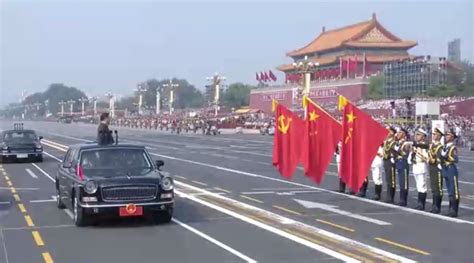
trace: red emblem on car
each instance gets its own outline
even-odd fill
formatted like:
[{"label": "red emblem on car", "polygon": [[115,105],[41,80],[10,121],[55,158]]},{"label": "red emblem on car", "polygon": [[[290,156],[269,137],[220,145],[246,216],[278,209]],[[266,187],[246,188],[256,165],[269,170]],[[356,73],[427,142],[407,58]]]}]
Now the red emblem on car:
[{"label": "red emblem on car", "polygon": [[134,214],[136,212],[137,208],[135,204],[129,204],[126,206],[126,210],[128,214]]}]

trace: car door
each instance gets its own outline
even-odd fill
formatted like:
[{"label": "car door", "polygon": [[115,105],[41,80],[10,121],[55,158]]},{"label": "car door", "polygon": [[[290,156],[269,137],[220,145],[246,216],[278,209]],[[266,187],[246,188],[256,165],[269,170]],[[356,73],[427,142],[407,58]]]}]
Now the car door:
[{"label": "car door", "polygon": [[63,201],[63,203],[67,205],[68,206],[71,204],[70,199],[71,193],[71,189],[70,185],[73,184],[74,167],[73,166],[75,152],[78,150],[74,148],[70,148],[67,153],[61,166],[59,170],[60,172],[59,180],[60,180],[61,197]]}]

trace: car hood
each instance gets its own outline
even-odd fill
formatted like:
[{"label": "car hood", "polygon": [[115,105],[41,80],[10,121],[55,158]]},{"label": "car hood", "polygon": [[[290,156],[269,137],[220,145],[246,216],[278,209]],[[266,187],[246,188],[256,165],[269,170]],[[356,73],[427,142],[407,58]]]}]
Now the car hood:
[{"label": "car hood", "polygon": [[156,183],[161,181],[161,176],[159,172],[155,170],[149,169],[132,169],[128,170],[106,169],[84,169],[84,174],[87,179],[96,181],[101,184],[110,184],[123,183],[127,184],[142,183]]}]

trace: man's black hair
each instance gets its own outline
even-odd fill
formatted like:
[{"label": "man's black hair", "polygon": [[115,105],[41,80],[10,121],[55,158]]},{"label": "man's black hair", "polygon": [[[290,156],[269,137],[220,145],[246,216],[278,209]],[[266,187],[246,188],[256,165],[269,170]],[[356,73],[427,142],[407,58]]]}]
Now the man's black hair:
[{"label": "man's black hair", "polygon": [[102,113],[100,116],[100,121],[102,121],[109,117],[109,113]]}]

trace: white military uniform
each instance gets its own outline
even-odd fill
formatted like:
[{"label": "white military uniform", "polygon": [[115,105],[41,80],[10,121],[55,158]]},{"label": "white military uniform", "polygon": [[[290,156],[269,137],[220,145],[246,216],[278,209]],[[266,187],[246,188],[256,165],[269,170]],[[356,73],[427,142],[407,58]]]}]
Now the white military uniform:
[{"label": "white military uniform", "polygon": [[383,155],[383,148],[381,145],[378,149],[377,154],[374,159],[371,166],[372,174],[372,178],[374,182],[375,185],[382,185],[383,181],[382,181],[383,161],[382,157]]},{"label": "white military uniform", "polygon": [[[424,149],[419,147],[413,147],[413,149],[410,153],[408,158],[408,162],[412,165],[412,170],[415,180],[418,193],[427,193],[427,179],[429,171],[428,163],[429,157],[428,153],[428,149]],[[418,130],[417,132],[423,131],[421,132],[425,134],[427,133],[422,130]],[[414,152],[412,151],[416,151],[416,153]]]}]

